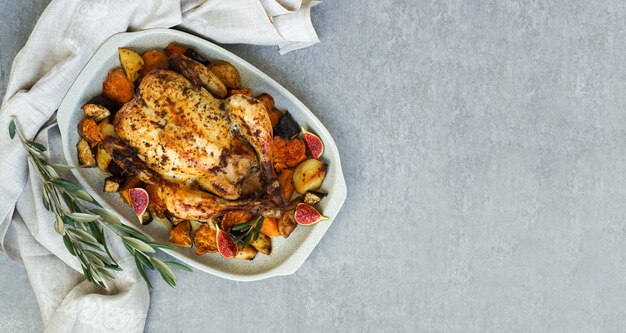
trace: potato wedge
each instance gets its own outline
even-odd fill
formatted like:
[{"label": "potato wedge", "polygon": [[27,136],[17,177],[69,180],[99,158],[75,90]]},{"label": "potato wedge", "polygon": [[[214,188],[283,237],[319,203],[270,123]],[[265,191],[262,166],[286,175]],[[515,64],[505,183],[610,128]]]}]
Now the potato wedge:
[{"label": "potato wedge", "polygon": [[231,212],[224,215],[221,220],[220,227],[223,230],[229,230],[235,225],[247,222],[253,217],[253,214],[243,211],[238,211],[234,212]]},{"label": "potato wedge", "polygon": [[275,237],[280,235],[280,233],[278,229],[278,218],[270,217],[264,217],[263,225],[262,226],[260,232],[270,237]]},{"label": "potato wedge", "polygon": [[88,142],[84,139],[81,139],[77,145],[77,149],[79,164],[80,166],[85,168],[92,167],[96,166],[96,162],[95,157]]},{"label": "potato wedge", "polygon": [[293,195],[294,191],[295,191],[295,187],[293,179],[293,175],[294,171],[290,169],[285,169],[280,173],[278,177],[278,181],[283,191],[284,196],[287,201],[289,201]]},{"label": "potato wedge", "polygon": [[298,225],[296,221],[294,216],[295,210],[287,210],[283,215],[278,222],[278,227],[280,235],[285,238],[288,238],[293,231]]},{"label": "potato wedge", "polygon": [[217,76],[219,80],[223,82],[226,87],[232,89],[236,89],[240,87],[240,76],[238,70],[231,64],[225,61],[218,60],[210,62],[207,68]]},{"label": "potato wedge", "polygon": [[117,138],[118,136],[113,125],[109,120],[110,119],[106,118],[105,119],[98,123],[98,126],[101,136],[103,139],[109,136],[112,136]]},{"label": "potato wedge", "polygon": [[103,190],[105,192],[111,193],[114,192],[118,192],[123,181],[122,179],[115,177],[109,177],[105,179]]},{"label": "potato wedge", "polygon": [[118,68],[119,69],[114,69],[109,72],[107,77],[103,83],[102,93],[105,97],[118,103],[123,104],[131,100],[133,96],[134,92],[134,87],[132,82],[128,80],[127,76],[123,70]]},{"label": "potato wedge", "polygon": [[315,159],[308,159],[298,165],[294,171],[293,178],[296,191],[301,194],[304,194],[309,191],[313,191],[317,189],[321,186],[326,175],[328,165],[327,164]]},{"label": "potato wedge", "polygon": [[179,224],[174,227],[170,230],[169,237],[169,241],[173,244],[183,247],[192,247],[192,240],[190,236],[190,232],[191,228],[189,220],[184,222]]},{"label": "potato wedge", "polygon": [[144,65],[144,61],[140,55],[133,51],[128,49],[122,48],[118,48],[120,62],[129,81],[132,82],[136,81],[139,78]]},{"label": "potato wedge", "polygon": [[82,139],[86,140],[92,148],[96,146],[103,138],[100,133],[98,126],[94,119],[89,117],[85,117],[79,122],[78,127],[78,133]]},{"label": "potato wedge", "polygon": [[201,255],[205,253],[212,253],[217,252],[216,231],[212,227],[207,224],[203,224],[195,231],[194,235],[193,240],[195,247],[195,251],[197,255]]},{"label": "potato wedge", "polygon": [[143,68],[141,72],[141,78],[147,74],[151,71],[158,68],[161,69],[169,69],[169,62],[167,56],[163,51],[155,50],[149,50],[142,54],[142,58],[144,62]]},{"label": "potato wedge", "polygon": [[253,247],[249,245],[245,248],[241,249],[241,244],[238,244],[239,250],[237,254],[236,254],[234,258],[236,259],[243,260],[252,260],[255,258],[258,251]]},{"label": "potato wedge", "polygon": [[111,113],[107,108],[102,105],[98,104],[86,104],[82,106],[82,109],[86,116],[93,118],[96,122],[99,122],[105,119],[111,115]]},{"label": "potato wedge", "polygon": [[253,237],[250,242],[250,245],[260,252],[266,255],[270,254],[272,249],[271,246],[271,238],[263,233],[259,233],[259,236],[255,241]]},{"label": "potato wedge", "polygon": [[295,137],[290,140],[287,140],[277,136],[275,136],[272,142],[272,152],[274,169],[279,172],[287,168],[293,167],[306,160],[306,147],[302,139]]},{"label": "potato wedge", "polygon": [[108,173],[108,167],[112,160],[112,156],[104,149],[99,146],[97,149],[96,154],[96,160],[98,168],[102,171],[106,173]]}]

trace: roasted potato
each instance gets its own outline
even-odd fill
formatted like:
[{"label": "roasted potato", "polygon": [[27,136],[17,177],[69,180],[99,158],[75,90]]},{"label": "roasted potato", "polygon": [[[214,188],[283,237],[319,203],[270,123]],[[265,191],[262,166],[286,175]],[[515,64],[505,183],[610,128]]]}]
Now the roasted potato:
[{"label": "roasted potato", "polygon": [[212,61],[207,67],[210,71],[214,73],[219,79],[219,80],[223,82],[226,87],[232,89],[236,89],[240,87],[240,76],[238,70],[231,64],[225,61],[218,60],[216,61]]},{"label": "roasted potato", "polygon": [[186,51],[187,53],[188,47],[171,42],[165,48],[165,53],[169,56],[173,54],[185,54]]},{"label": "roasted potato", "polygon": [[142,58],[144,62],[143,68],[141,72],[141,78],[147,74],[151,71],[158,68],[161,69],[169,69],[169,62],[167,56],[163,51],[155,50],[149,50],[142,54]]},{"label": "roasted potato", "polygon": [[106,192],[118,192],[123,181],[122,179],[115,177],[109,177],[105,179],[103,191]]},{"label": "roasted potato", "polygon": [[210,253],[217,252],[216,231],[211,226],[207,224],[203,224],[195,231],[194,235],[193,240],[195,247],[195,251],[197,255],[201,255],[208,252]]},{"label": "roasted potato", "polygon": [[249,245],[245,248],[241,249],[241,245],[239,242],[238,246],[239,250],[237,254],[236,254],[234,258],[236,259],[243,260],[252,260],[255,258],[258,251],[253,247]]},{"label": "roasted potato", "polygon": [[321,185],[326,175],[328,165],[327,164],[315,159],[308,159],[298,165],[294,171],[293,178],[296,191],[301,194],[318,189]]},{"label": "roasted potato", "polygon": [[234,211],[236,212],[231,212],[224,215],[221,220],[220,226],[222,230],[229,230],[235,225],[247,222],[253,217],[253,214],[243,211]]},{"label": "roasted potato", "polygon": [[97,165],[100,170],[104,172],[108,172],[108,167],[112,160],[112,156],[104,149],[99,146],[98,147],[96,153],[96,159]]},{"label": "roasted potato", "polygon": [[79,164],[80,166],[85,168],[90,167],[95,167],[96,163],[95,157],[91,150],[89,143],[85,139],[81,139],[77,145],[77,149]]},{"label": "roasted potato", "polygon": [[114,127],[111,123],[108,118],[105,118],[105,119],[98,123],[98,126],[101,136],[103,139],[109,136],[118,137]]},{"label": "roasted potato", "polygon": [[253,236],[252,240],[251,238],[250,245],[252,246],[257,250],[262,253],[268,256],[271,252],[271,238],[263,233],[259,233],[259,236],[255,241]]},{"label": "roasted potato", "polygon": [[134,82],[139,78],[144,65],[144,61],[140,55],[133,51],[128,49],[122,48],[118,48],[120,62],[129,81]]},{"label": "roasted potato", "polygon": [[295,190],[295,187],[293,179],[293,175],[294,171],[290,169],[285,169],[280,173],[278,177],[278,181],[283,191],[284,197],[288,202],[291,198]]},{"label": "roasted potato", "polygon": [[263,225],[262,226],[260,232],[270,237],[275,237],[280,235],[280,233],[278,229],[278,219],[273,217],[264,217]]},{"label": "roasted potato", "polygon": [[119,69],[114,69],[109,72],[103,84],[102,92],[105,97],[118,103],[123,104],[131,100],[133,96],[134,92],[134,88],[133,84],[127,77],[124,71],[118,68]]},{"label": "roasted potato", "polygon": [[234,95],[241,94],[246,95],[252,97],[253,92],[252,91],[251,89],[243,88],[241,89],[228,89],[228,96],[232,96]]},{"label": "roasted potato", "polygon": [[183,247],[192,247],[192,241],[190,235],[191,226],[189,220],[179,224],[174,227],[170,230],[169,237],[169,241],[173,244]]},{"label": "roasted potato", "polygon": [[92,148],[96,146],[103,138],[100,133],[98,126],[94,119],[89,117],[85,117],[79,122],[78,127],[78,132],[82,139],[86,140]]},{"label": "roasted potato", "polygon": [[107,108],[102,105],[98,104],[86,104],[82,106],[82,109],[86,116],[89,117],[93,118],[96,122],[99,122],[103,120],[111,115],[111,113]]},{"label": "roasted potato", "polygon": [[277,136],[275,136],[272,143],[273,166],[278,173],[284,169],[296,166],[302,161],[306,160],[306,147],[302,139],[295,137],[290,140],[287,140]]},{"label": "roasted potato", "polygon": [[296,221],[294,216],[295,210],[287,210],[279,220],[278,223],[278,227],[280,235],[285,238],[288,238],[289,236],[297,226],[298,225]]}]

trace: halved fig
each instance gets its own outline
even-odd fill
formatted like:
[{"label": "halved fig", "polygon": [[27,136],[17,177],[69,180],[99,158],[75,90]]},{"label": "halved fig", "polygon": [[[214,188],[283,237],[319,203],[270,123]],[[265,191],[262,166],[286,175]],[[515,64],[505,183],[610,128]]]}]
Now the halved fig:
[{"label": "halved fig", "polygon": [[303,138],[307,149],[312,158],[317,159],[323,154],[324,150],[324,145],[321,139],[316,135],[302,128]]},{"label": "halved fig", "polygon": [[315,208],[305,203],[301,203],[296,206],[295,214],[294,212],[294,217],[297,223],[301,225],[312,225],[318,222],[323,220],[327,220],[328,218],[319,213]]},{"label": "halved fig", "polygon": [[146,190],[142,188],[131,188],[129,191],[130,203],[134,210],[137,216],[140,217],[145,213],[149,203],[149,196]]},{"label": "halved fig", "polygon": [[234,257],[239,251],[237,246],[232,238],[224,231],[217,228],[216,240],[218,251],[223,257],[229,259]]}]

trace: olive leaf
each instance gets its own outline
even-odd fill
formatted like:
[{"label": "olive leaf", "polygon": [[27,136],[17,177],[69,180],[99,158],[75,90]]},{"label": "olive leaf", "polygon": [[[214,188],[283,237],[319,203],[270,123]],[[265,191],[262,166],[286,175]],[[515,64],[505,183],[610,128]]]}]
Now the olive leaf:
[{"label": "olive leaf", "polygon": [[11,120],[9,126],[9,134],[11,139],[13,139],[15,137],[16,131],[16,125],[14,120]]}]

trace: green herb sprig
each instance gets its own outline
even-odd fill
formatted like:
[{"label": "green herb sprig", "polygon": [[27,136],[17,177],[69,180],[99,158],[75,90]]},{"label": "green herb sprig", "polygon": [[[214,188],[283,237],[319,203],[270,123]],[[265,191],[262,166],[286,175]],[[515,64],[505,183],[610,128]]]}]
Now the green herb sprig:
[{"label": "green herb sprig", "polygon": [[143,233],[123,224],[117,216],[107,211],[79,184],[68,181],[60,177],[57,171],[71,169],[69,165],[59,164],[51,164],[45,154],[46,147],[39,143],[26,139],[17,126],[14,118],[9,125],[9,134],[12,140],[17,135],[29,155],[30,160],[38,172],[42,186],[43,207],[55,215],[54,229],[60,234],[69,253],[77,258],[87,280],[101,287],[106,289],[106,282],[115,278],[113,271],[121,271],[122,269],[110,253],[104,229],[105,228],[121,239],[125,247],[134,257],[138,271],[151,289],[152,287],[144,269],[157,270],[166,283],[173,287],[176,283],[176,277],[172,268],[192,271],[185,265],[171,261],[163,261],[153,256],[157,249],[165,249],[176,250],[172,247],[154,242]]},{"label": "green herb sprig", "polygon": [[252,240],[256,241],[259,237],[260,231],[262,227],[264,220],[264,216],[260,215],[247,222],[235,225],[230,229],[231,235],[235,243],[242,243],[242,249],[248,246]]}]

